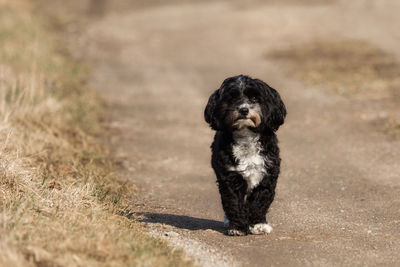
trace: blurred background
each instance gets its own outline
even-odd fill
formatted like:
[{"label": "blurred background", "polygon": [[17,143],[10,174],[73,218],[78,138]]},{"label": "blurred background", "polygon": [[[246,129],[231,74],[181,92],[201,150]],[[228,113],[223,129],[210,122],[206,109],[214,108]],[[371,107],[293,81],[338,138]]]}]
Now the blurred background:
[{"label": "blurred background", "polygon": [[[398,32],[399,20],[396,15],[400,7],[396,1],[357,0],[352,2],[337,0],[296,0],[202,1],[198,0],[188,1],[179,0],[167,1],[127,1],[88,0],[64,2],[60,1],[44,2],[40,8],[49,12],[71,24],[69,28],[70,33],[86,31],[82,26],[74,27],[73,20],[102,20],[104,24],[101,30],[103,49],[113,49],[107,46],[114,37],[120,41],[122,47],[115,47],[112,57],[135,61],[137,65],[150,68],[151,60],[157,60],[153,67],[175,69],[201,78],[204,88],[213,88],[226,76],[241,73],[246,73],[265,78],[267,82],[272,78],[262,66],[274,64],[280,72],[286,72],[287,78],[299,80],[307,86],[363,104],[359,111],[358,118],[366,122],[375,124],[378,131],[384,131],[393,138],[399,135],[399,112],[396,108],[400,93],[399,84],[398,42],[400,37]],[[111,29],[114,17],[119,17],[120,27]],[[125,46],[136,45],[135,53],[127,51]],[[131,75],[139,74],[134,69]],[[86,39],[81,42],[91,42]],[[217,77],[216,71],[221,72]]]}]

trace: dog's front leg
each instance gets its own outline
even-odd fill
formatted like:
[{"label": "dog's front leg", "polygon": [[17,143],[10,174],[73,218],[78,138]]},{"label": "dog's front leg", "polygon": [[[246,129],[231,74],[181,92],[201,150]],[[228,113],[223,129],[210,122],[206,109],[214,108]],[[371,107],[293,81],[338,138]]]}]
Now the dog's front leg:
[{"label": "dog's front leg", "polygon": [[247,189],[247,185],[245,181],[238,175],[232,176],[219,179],[218,183],[222,201],[223,208],[226,216],[229,221],[229,226],[227,231],[228,235],[247,235],[249,227],[248,220],[248,209],[247,205],[245,201],[245,194]]},{"label": "dog's front leg", "polygon": [[263,234],[272,232],[272,227],[268,223],[266,216],[269,208],[274,198],[275,194],[276,178],[270,177],[269,179],[267,178],[258,186],[251,192],[247,199],[247,203],[249,208],[249,227],[250,233],[255,234]]}]

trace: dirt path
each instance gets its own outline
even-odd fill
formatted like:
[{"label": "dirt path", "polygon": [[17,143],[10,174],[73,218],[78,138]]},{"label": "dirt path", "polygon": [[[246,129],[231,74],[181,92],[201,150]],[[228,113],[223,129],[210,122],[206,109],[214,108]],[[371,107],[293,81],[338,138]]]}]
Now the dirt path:
[{"label": "dirt path", "polygon": [[[258,266],[273,265],[392,265],[400,262],[400,198],[400,168],[398,164],[400,143],[386,140],[359,118],[356,105],[348,100],[323,90],[307,88],[300,82],[293,79],[275,63],[264,59],[265,53],[275,48],[317,39],[356,38],[366,40],[398,56],[399,33],[391,25],[396,22],[391,15],[400,5],[392,3],[376,4],[372,1],[354,1],[351,5],[335,1],[328,5],[313,5],[288,3],[260,5],[260,1],[252,1],[247,5],[230,2],[193,1],[192,3],[152,4],[141,5],[119,4],[103,1],[102,17],[89,24],[84,37],[88,50],[87,56],[94,62],[92,85],[101,91],[109,101],[115,119],[111,126],[115,134],[112,141],[115,155],[123,159],[127,171],[123,174],[140,187],[140,197],[133,200],[139,216],[154,233],[162,235],[167,232],[171,241],[184,247],[205,265],[233,264]],[[275,232],[267,236],[228,237],[222,234],[222,211],[213,173],[210,167],[210,145],[213,133],[203,121],[202,113],[209,95],[225,77],[240,73],[248,74],[265,80],[280,91],[289,111],[287,122],[278,133],[281,143],[283,164],[276,197],[268,216]],[[202,252],[189,251],[199,245]]]}]

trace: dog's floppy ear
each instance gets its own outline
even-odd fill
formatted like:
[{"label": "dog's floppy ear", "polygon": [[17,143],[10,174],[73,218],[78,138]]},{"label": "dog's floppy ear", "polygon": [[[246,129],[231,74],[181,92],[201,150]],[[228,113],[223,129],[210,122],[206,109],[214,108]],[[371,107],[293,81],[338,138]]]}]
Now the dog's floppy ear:
[{"label": "dog's floppy ear", "polygon": [[273,88],[267,85],[266,83],[262,82],[262,86],[266,94],[264,97],[266,97],[264,101],[265,101],[267,112],[268,113],[266,117],[266,126],[276,132],[279,128],[284,122],[287,113],[286,108],[278,92]]},{"label": "dog's floppy ear", "polygon": [[215,91],[214,92],[210,97],[208,101],[208,103],[205,109],[204,114],[205,121],[209,124],[211,128],[215,130],[219,130],[219,124],[218,119],[216,116],[215,110],[217,106],[219,98],[219,89]]}]

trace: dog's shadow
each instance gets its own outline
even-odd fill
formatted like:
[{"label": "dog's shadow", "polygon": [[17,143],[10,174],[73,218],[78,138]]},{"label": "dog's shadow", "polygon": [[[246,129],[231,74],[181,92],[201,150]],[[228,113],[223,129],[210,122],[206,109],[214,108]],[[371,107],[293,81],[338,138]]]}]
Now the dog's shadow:
[{"label": "dog's shadow", "polygon": [[148,213],[144,212],[142,213],[136,213],[136,216],[138,216],[140,222],[151,223],[157,223],[166,224],[177,228],[189,230],[213,230],[222,233],[224,232],[224,227],[222,222],[213,220],[199,218],[181,215],[170,214],[160,213]]}]

